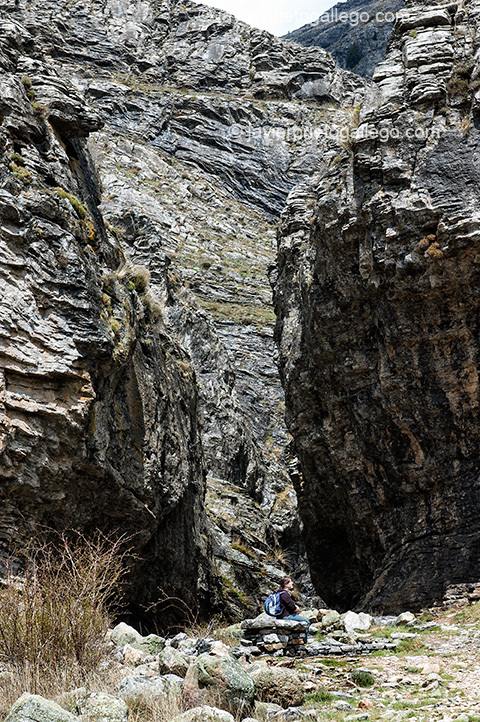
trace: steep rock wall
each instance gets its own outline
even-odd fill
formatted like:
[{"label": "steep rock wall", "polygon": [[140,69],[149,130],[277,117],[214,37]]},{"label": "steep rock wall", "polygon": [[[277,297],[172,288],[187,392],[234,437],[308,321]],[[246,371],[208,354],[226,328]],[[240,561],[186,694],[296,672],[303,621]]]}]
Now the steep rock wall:
[{"label": "steep rock wall", "polygon": [[386,50],[392,31],[395,13],[404,6],[403,0],[383,0],[379,2],[375,0],[345,0],[324,11],[317,20],[288,33],[285,38],[307,47],[321,47],[330,52],[339,66],[359,74],[370,79],[377,65],[384,60]]},{"label": "steep rock wall", "polygon": [[468,2],[464,5],[408,5],[398,16],[386,61],[374,72],[375,88],[361,110],[358,127],[352,129],[351,147],[325,170],[293,191],[283,216],[279,242],[279,266],[275,293],[282,372],[286,390],[287,418],[304,471],[296,486],[314,583],[328,602],[343,608],[354,605],[388,611],[440,601],[450,587],[479,580],[480,568],[478,428],[479,424],[479,224],[480,187],[477,164],[480,142],[478,127],[478,3]]},{"label": "steep rock wall", "polygon": [[126,261],[116,239],[105,230],[98,208],[100,189],[85,143],[85,135],[102,127],[100,117],[86,106],[74,88],[42,60],[42,50],[22,24],[2,18],[0,56],[2,75],[0,102],[1,166],[0,212],[1,284],[0,309],[0,492],[2,503],[0,530],[2,564],[15,547],[44,525],[60,529],[117,531],[132,536],[138,557],[134,560],[128,602],[136,612],[158,599],[160,586],[165,593],[181,596],[193,607],[201,607],[208,589],[209,601],[215,600],[215,579],[204,513],[205,477],[197,409],[197,388],[187,355],[171,337],[141,291],[142,276],[116,273]]},{"label": "steep rock wall", "polygon": [[[338,153],[342,144],[329,136],[329,131],[341,126],[364,91],[364,84],[353,75],[340,71],[322,49],[302,49],[241,23],[226,13],[190,2],[136,2],[93,0],[88,2],[2,1],[2,6],[25,23],[60,75],[71,79],[105,123],[104,130],[91,137],[88,144],[104,185],[101,210],[131,263],[147,265],[151,274],[150,288],[169,333],[180,342],[191,358],[199,388],[201,433],[208,476],[207,506],[217,562],[229,608],[237,612],[253,610],[290,564],[296,568],[305,591],[311,591],[297,515],[295,494],[286,469],[288,439],[283,419],[283,393],[275,367],[271,296],[266,269],[274,260],[274,224],[291,188],[318,166],[327,147]],[[243,513],[237,517],[229,512],[233,498]],[[28,70],[36,87],[42,76],[32,67]]]}]

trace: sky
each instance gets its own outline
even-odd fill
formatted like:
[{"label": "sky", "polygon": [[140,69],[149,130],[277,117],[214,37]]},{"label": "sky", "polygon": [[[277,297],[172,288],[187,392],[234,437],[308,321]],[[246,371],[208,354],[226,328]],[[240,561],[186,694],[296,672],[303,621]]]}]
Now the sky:
[{"label": "sky", "polygon": [[283,35],[306,24],[318,19],[323,12],[336,4],[337,0],[198,0],[205,4],[220,8],[233,14],[239,19],[259,28],[267,30],[277,35]]}]

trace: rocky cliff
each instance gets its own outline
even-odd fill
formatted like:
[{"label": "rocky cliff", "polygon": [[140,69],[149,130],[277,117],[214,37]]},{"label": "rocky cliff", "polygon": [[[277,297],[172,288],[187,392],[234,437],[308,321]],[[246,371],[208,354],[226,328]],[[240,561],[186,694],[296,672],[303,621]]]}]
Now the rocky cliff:
[{"label": "rocky cliff", "polygon": [[137,609],[157,596],[159,587],[183,597],[192,608],[201,605],[207,594],[218,604],[219,598],[203,512],[205,480],[198,415],[198,395],[189,357],[168,332],[150,293],[147,269],[129,265],[118,241],[105,227],[99,209],[100,187],[86,144],[86,137],[104,124],[65,78],[61,78],[42,58],[42,50],[28,30],[14,20],[1,21],[1,73],[0,128],[2,148],[0,206],[1,230],[1,407],[1,557],[4,565],[20,543],[36,534],[42,526],[118,532],[131,536],[139,557],[133,563],[129,603]]},{"label": "rocky cliff", "polygon": [[396,12],[404,6],[404,0],[347,0],[338,3],[321,15],[317,20],[287,34],[284,38],[308,47],[322,47],[330,52],[340,67],[353,71],[367,78],[371,78],[378,63],[384,60],[388,41],[391,35]]},{"label": "rocky cliff", "polygon": [[398,15],[386,59],[375,71],[372,91],[351,128],[351,144],[314,177],[293,190],[283,214],[279,242],[279,269],[275,287],[277,326],[288,421],[304,471],[297,488],[314,582],[329,602],[343,608],[356,604],[386,610],[432,603],[456,585],[480,578],[478,427],[479,423],[479,351],[478,304],[480,184],[478,175],[479,131],[478,3],[434,5],[410,3]]},{"label": "rocky cliff", "polygon": [[[135,533],[148,584],[139,570],[135,578],[145,600],[154,599],[156,586],[183,597],[189,604],[202,604],[204,588],[213,589],[211,544],[224,596],[231,613],[253,608],[289,565],[295,565],[305,591],[311,592],[293,486],[288,475],[283,395],[275,365],[271,295],[266,273],[275,256],[275,221],[292,187],[317,167],[324,152],[337,153],[342,141],[329,136],[346,123],[365,88],[359,79],[338,69],[328,54],[319,49],[302,49],[238,22],[232,16],[195,3],[159,2],[1,2],[17,46],[5,50],[16,78],[15,93],[5,93],[5,117],[17,118],[28,112],[43,129],[38,144],[13,131],[5,158],[5,171],[17,182],[12,207],[35,193],[59,203],[58,225],[65,210],[87,236],[60,263],[61,275],[88,259],[94,280],[71,279],[88,298],[88,309],[61,277],[58,303],[62,340],[52,351],[47,373],[64,364],[64,346],[81,348],[81,362],[73,353],[71,365],[87,374],[91,387],[52,388],[51,415],[39,431],[36,456],[23,452],[24,468],[38,467],[37,487],[55,475],[55,503],[44,511],[36,486],[27,499],[12,496],[10,481],[4,488],[14,516],[4,526],[5,544],[28,533],[19,520],[80,527],[116,527]],[[38,403],[34,395],[50,383],[25,361],[22,404]],[[28,299],[33,284],[50,289],[50,279],[33,273],[18,292],[6,295],[5,316],[10,319],[18,297]],[[83,422],[65,431],[69,444],[62,444],[54,420],[78,407]],[[51,228],[27,216],[38,229],[51,263],[56,253]],[[6,447],[14,443],[13,410],[4,409]],[[79,332],[62,317],[67,311],[81,320]],[[203,512],[204,474],[208,478],[207,515]],[[14,464],[8,478],[17,480],[20,473]],[[10,333],[24,322],[10,321]]]}]

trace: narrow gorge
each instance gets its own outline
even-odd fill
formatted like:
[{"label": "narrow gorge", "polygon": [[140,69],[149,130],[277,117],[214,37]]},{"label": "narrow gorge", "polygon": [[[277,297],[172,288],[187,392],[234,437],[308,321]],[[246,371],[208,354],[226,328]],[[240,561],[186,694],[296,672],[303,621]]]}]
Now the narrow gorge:
[{"label": "narrow gorge", "polygon": [[393,612],[441,601],[446,594],[462,594],[480,578],[477,425],[478,414],[477,223],[480,190],[477,159],[480,70],[477,59],[477,4],[407,4],[399,10],[385,57],[370,80],[344,69],[321,47],[304,47],[253,28],[222,11],[186,0],[0,0],[0,481],[0,561],[10,565],[13,549],[43,528],[122,533],[134,540],[127,602],[134,618],[157,623],[164,599],[179,598],[178,623],[188,614],[224,614],[233,620],[255,610],[287,570],[293,573],[304,597],[319,597],[340,610],[354,607]]}]

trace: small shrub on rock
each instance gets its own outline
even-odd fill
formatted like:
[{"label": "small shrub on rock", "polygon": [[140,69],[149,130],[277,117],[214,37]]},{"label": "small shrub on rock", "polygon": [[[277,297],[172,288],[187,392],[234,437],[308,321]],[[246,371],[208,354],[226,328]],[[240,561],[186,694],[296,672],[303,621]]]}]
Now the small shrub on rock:
[{"label": "small shrub on rock", "polygon": [[353,670],[350,675],[352,680],[358,687],[367,688],[372,687],[375,683],[375,678],[374,674],[367,670],[362,670]]}]

